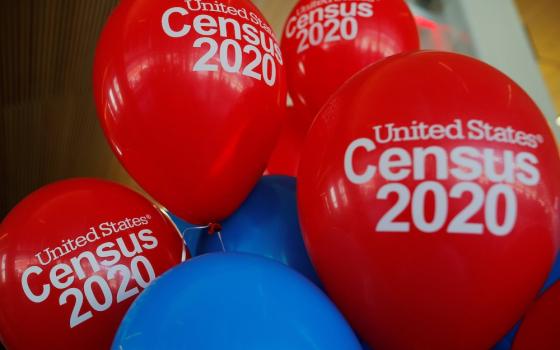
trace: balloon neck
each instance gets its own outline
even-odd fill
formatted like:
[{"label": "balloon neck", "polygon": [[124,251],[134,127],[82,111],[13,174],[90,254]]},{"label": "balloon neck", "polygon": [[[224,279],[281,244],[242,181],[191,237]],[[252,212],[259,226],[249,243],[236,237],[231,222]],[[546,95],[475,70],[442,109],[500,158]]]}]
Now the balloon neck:
[{"label": "balloon neck", "polygon": [[222,225],[218,223],[210,223],[208,226],[208,234],[211,235],[212,235],[216,233],[221,231],[222,229]]}]

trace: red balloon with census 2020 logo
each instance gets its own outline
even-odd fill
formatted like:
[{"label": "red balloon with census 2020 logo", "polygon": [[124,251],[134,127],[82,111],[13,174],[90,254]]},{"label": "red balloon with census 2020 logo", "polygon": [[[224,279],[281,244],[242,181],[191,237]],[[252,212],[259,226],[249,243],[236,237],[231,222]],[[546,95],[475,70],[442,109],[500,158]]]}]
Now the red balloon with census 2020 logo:
[{"label": "red balloon with census 2020 logo", "polygon": [[489,349],[518,321],[545,281],[557,253],[559,240],[560,160],[554,137],[541,112],[528,95],[512,80],[489,65],[462,55],[437,52],[418,52],[395,56],[368,67],[350,80],[327,103],[318,115],[308,135],[298,174],[298,198],[302,228],[309,253],[323,283],[331,296],[360,335],[375,349]]},{"label": "red balloon with census 2020 logo", "polygon": [[178,231],[166,215],[142,196],[118,184],[92,179],[74,179],[54,183],[35,191],[17,205],[7,216],[0,227],[0,334],[2,341],[9,350],[28,349],[108,349],[122,318],[133,300],[159,275],[190,256]]},{"label": "red balloon with census 2020 logo", "polygon": [[191,1],[171,0],[161,1],[139,0],[121,2],[108,20],[97,46],[94,69],[94,89],[99,119],[116,156],[134,179],[155,199],[175,214],[193,224],[207,224],[225,219],[242,204],[264,171],[280,131],[286,102],[286,83],[283,59],[279,45],[271,28],[255,6],[248,0],[210,1]]},{"label": "red balloon with census 2020 logo", "polygon": [[295,105],[306,110],[310,122],[329,97],[350,77],[370,64],[392,55],[419,49],[419,38],[416,23],[405,1],[401,0],[320,1],[309,0],[301,0],[296,5],[286,21],[282,39],[282,51],[285,56],[289,92]]}]

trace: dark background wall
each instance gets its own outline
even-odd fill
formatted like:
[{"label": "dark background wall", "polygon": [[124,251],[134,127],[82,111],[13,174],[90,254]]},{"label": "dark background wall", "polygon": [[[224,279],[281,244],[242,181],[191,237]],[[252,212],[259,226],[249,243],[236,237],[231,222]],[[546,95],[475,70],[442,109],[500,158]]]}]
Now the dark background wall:
[{"label": "dark background wall", "polygon": [[12,0],[2,2],[0,13],[0,39],[2,46],[0,79],[1,83],[0,98],[1,113],[0,124],[0,218],[24,196],[46,183],[74,176],[91,176],[115,179],[124,183],[133,184],[121,168],[107,145],[96,117],[92,94],[92,65],[96,41],[106,19],[117,0],[46,0],[42,1]]},{"label": "dark background wall", "polygon": [[[0,198],[0,220],[22,198],[42,185],[65,178],[80,176],[101,177],[115,180],[138,189],[113,156],[103,136],[95,114],[91,79],[93,58],[97,39],[105,21],[118,0],[0,0],[0,7]],[[560,11],[560,0],[516,0],[535,47],[536,54],[557,106],[560,110],[560,23],[557,18]],[[297,0],[254,0],[279,34],[286,17]]]}]

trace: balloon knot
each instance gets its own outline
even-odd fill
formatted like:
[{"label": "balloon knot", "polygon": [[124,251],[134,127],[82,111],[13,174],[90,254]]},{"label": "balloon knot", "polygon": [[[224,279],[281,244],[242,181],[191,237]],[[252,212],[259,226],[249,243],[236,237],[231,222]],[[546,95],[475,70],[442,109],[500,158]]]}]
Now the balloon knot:
[{"label": "balloon knot", "polygon": [[219,232],[223,229],[222,228],[221,224],[217,223],[212,223],[208,225],[208,234],[211,235],[216,234],[214,233]]}]

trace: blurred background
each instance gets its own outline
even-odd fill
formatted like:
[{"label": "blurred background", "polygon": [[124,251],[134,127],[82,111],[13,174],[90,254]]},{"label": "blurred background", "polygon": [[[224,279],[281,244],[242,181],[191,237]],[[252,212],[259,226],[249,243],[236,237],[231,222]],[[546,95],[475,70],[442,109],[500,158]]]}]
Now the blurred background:
[{"label": "blurred background", "polygon": [[[105,21],[118,0],[7,0],[1,2],[0,15],[1,60],[0,77],[1,84],[0,97],[1,112],[0,125],[0,218],[4,217],[17,202],[32,191],[48,183],[70,177],[96,177],[112,179],[137,189],[139,188],[118,163],[104,138],[95,114],[91,80],[93,58],[97,39]],[[539,105],[558,137],[560,133],[560,45],[559,0],[409,0],[420,30],[423,48],[454,51],[477,57],[504,71],[525,88]],[[297,0],[254,0],[280,36],[283,23]]]}]

